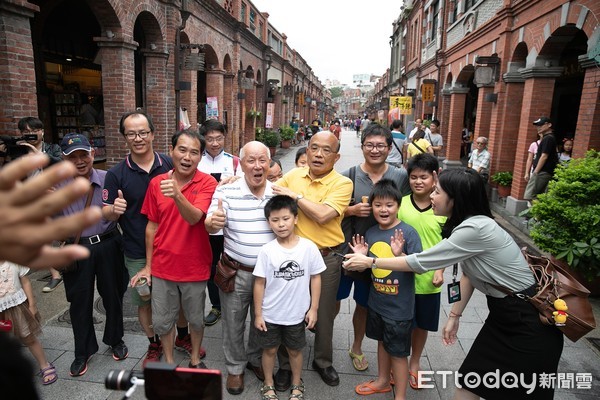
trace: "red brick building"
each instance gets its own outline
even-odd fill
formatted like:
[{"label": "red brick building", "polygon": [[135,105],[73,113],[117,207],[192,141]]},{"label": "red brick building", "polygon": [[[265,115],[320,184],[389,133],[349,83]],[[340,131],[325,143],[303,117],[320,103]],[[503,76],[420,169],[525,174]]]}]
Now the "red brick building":
[{"label": "red brick building", "polygon": [[[227,149],[237,152],[244,143],[254,139],[255,128],[270,123],[274,129],[297,116],[305,120],[317,117],[328,119],[325,89],[305,60],[287,44],[287,38],[268,22],[268,13],[259,11],[249,0],[93,0],[2,0],[0,7],[0,134],[15,134],[17,120],[25,116],[38,116],[44,121],[46,140],[56,142],[66,133],[73,131],[89,132],[100,158],[105,157],[108,167],[124,157],[126,149],[118,131],[118,122],[121,114],[139,107],[146,109],[155,121],[158,150],[166,151],[168,139],[178,127],[180,107],[186,110],[191,126],[206,119],[206,104],[216,105],[218,118],[229,127]],[[82,121],[81,106],[89,102],[96,112],[92,120]],[[273,103],[273,114],[266,118],[267,103]],[[306,98],[312,99],[307,103],[298,101]]]},{"label": "red brick building", "polygon": [[[391,38],[392,55],[388,82],[374,95],[384,98],[392,94],[413,95],[414,112],[405,118],[405,124],[410,128],[415,118],[436,118],[441,120],[445,144],[446,166],[459,165],[462,130],[466,127],[474,132],[474,137],[485,136],[489,138],[489,150],[492,155],[491,172],[514,171],[511,196],[507,201],[507,209],[516,213],[525,206],[521,200],[527,183],[523,179],[528,146],[536,139],[536,130],[531,122],[543,115],[552,118],[558,142],[565,137],[574,137],[573,157],[582,157],[589,148],[600,149],[600,2],[593,0],[406,0],[401,14],[393,24],[393,34]],[[424,83],[435,83],[434,101],[423,101]]]}]

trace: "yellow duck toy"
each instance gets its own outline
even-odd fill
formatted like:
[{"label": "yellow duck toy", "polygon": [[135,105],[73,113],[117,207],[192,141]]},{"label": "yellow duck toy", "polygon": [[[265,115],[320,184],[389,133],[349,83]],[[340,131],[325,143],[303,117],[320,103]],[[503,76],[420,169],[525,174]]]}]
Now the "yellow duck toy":
[{"label": "yellow duck toy", "polygon": [[565,311],[569,309],[568,308],[567,305],[565,301],[559,298],[554,301],[553,305],[554,307],[557,311],[553,311],[553,317],[555,321],[555,326],[565,326],[565,325],[568,315]]}]

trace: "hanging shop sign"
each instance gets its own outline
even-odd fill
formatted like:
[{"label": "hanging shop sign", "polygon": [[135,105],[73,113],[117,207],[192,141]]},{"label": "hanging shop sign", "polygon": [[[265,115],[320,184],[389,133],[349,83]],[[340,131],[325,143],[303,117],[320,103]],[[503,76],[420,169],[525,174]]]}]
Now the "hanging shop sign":
[{"label": "hanging shop sign", "polygon": [[390,110],[397,108],[399,109],[399,115],[408,115],[412,113],[412,96],[390,96],[390,107],[389,105]]},{"label": "hanging shop sign", "polygon": [[265,128],[271,128],[273,127],[274,109],[274,103],[267,103],[265,124]]},{"label": "hanging shop sign", "polygon": [[434,83],[423,83],[421,87],[421,91],[422,99],[423,102],[429,102],[433,101],[434,97],[435,85]]},{"label": "hanging shop sign", "polygon": [[212,119],[218,119],[219,115],[218,105],[218,101],[217,97],[207,97],[206,110],[206,118],[207,120]]}]

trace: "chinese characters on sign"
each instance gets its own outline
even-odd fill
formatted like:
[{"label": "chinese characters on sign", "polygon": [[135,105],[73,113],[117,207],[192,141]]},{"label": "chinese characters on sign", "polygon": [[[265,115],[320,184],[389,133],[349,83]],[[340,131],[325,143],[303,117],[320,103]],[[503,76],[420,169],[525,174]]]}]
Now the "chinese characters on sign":
[{"label": "chinese characters on sign", "polygon": [[266,114],[265,124],[265,128],[271,128],[273,127],[274,107],[274,103],[267,103]]},{"label": "chinese characters on sign", "polygon": [[422,101],[425,102],[429,102],[433,101],[434,97],[434,91],[435,85],[432,83],[423,83],[421,87]]},{"label": "chinese characters on sign", "polygon": [[389,106],[390,110],[397,108],[399,109],[401,115],[408,115],[412,113],[412,96],[390,96],[390,104]]}]

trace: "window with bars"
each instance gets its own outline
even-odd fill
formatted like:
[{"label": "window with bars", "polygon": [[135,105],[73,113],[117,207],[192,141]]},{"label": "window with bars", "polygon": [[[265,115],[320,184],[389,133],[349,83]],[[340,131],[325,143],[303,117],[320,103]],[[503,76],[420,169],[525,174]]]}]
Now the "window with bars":
[{"label": "window with bars", "polygon": [[439,0],[434,2],[431,6],[430,11],[432,13],[431,26],[430,35],[430,39],[431,41],[435,41],[437,36],[438,22],[439,14]]},{"label": "window with bars", "polygon": [[246,23],[247,7],[245,3],[242,3],[241,8],[241,14],[240,16],[241,22]]},{"label": "window with bars", "polygon": [[252,8],[250,11],[249,18],[249,22],[250,30],[253,32],[255,32],[256,28],[256,13]]}]

